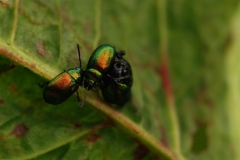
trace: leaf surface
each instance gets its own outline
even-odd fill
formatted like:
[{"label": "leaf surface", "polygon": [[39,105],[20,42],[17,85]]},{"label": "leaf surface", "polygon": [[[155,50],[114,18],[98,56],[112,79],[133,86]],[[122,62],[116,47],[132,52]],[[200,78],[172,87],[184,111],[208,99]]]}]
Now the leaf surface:
[{"label": "leaf surface", "polygon": [[[237,31],[237,23],[231,23],[239,19],[239,15],[234,12],[237,8],[237,1],[204,1],[194,2],[189,0],[171,1],[119,1],[97,0],[81,1],[73,0],[67,1],[21,0],[10,1],[4,0],[0,2],[0,55],[0,90],[0,159],[104,159],[150,159],[218,159],[239,159],[239,145],[234,141],[239,139],[238,132],[234,133],[240,121],[237,115],[238,100],[233,98],[238,96],[239,91],[237,89],[239,77],[236,72],[230,72],[236,68],[238,50],[233,47],[239,38],[232,38],[231,31]],[[84,107],[79,110],[75,93],[63,103],[56,106],[49,105],[42,100],[42,88],[37,86],[50,80],[64,70],[79,66],[76,44],[81,45],[81,55],[82,65],[85,70],[89,58],[96,47],[101,44],[111,44],[118,50],[125,50],[125,57],[132,66],[134,83],[132,89],[132,99],[122,108],[115,108],[103,101],[97,92],[88,92]],[[80,87],[79,92],[83,98],[85,89]]]}]

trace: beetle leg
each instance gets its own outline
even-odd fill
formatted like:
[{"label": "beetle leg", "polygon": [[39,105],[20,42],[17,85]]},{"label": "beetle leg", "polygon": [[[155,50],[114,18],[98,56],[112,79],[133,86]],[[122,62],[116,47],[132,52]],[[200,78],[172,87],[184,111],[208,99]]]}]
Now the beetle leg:
[{"label": "beetle leg", "polygon": [[80,106],[80,108],[82,108],[85,102],[88,89],[88,87],[85,91],[84,97],[82,102]]},{"label": "beetle leg", "polygon": [[[81,103],[81,102],[78,91],[76,91],[77,95],[77,100],[79,104],[79,106],[82,106],[80,105]],[[80,108],[82,107],[78,107]]]},{"label": "beetle leg", "polygon": [[117,90],[118,90],[117,84],[119,83],[115,81],[115,80],[111,82],[113,83],[112,84],[114,89],[113,88],[115,100],[117,103],[119,102]]},{"label": "beetle leg", "polygon": [[106,75],[113,80],[114,82],[115,80],[116,79],[108,74]]},{"label": "beetle leg", "polygon": [[113,88],[114,92],[114,96],[117,101],[118,97],[117,95],[119,95],[117,93],[117,88],[118,90],[117,86],[118,82],[117,82],[116,78],[113,77],[108,74],[107,75],[108,77],[112,79],[111,84],[113,85],[114,89]]},{"label": "beetle leg", "polygon": [[101,88],[102,87],[105,87],[104,81],[102,80],[100,80],[100,83],[97,85]]},{"label": "beetle leg", "polygon": [[79,108],[82,108],[85,102],[88,89],[89,88],[86,88],[83,100],[81,102],[80,99],[78,91],[75,92],[77,92],[78,102],[79,104]]}]

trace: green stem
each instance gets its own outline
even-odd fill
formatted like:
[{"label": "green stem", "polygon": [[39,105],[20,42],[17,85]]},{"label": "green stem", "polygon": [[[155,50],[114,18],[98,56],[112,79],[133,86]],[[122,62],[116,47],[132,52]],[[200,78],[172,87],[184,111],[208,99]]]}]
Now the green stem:
[{"label": "green stem", "polygon": [[19,0],[15,0],[14,8],[14,12],[13,25],[11,34],[10,39],[10,44],[13,44],[14,42],[15,37],[16,33],[18,18],[18,12]]},{"label": "green stem", "polygon": [[172,135],[171,139],[173,143],[172,146],[174,150],[177,154],[179,158],[184,159],[182,155],[181,157],[180,142],[180,133],[179,128],[178,119],[176,111],[176,107],[174,101],[174,97],[172,89],[172,85],[170,81],[170,77],[168,63],[169,63],[168,58],[168,37],[167,18],[167,14],[166,7],[167,9],[167,4],[166,0],[157,0],[158,5],[158,16],[159,20],[158,21],[159,25],[159,29],[160,45],[159,43],[160,49],[159,48],[160,52],[161,63],[160,72],[163,84],[163,87],[165,91],[166,95],[167,102],[170,115],[170,117],[172,125]]},{"label": "green stem", "polygon": [[176,158],[175,153],[174,153],[166,147],[159,141],[154,137],[152,136],[141,127],[133,122],[121,113],[108,105],[99,98],[98,97],[95,97],[91,98],[87,98],[87,101],[91,104],[92,104],[94,108],[98,110],[112,120],[121,128],[125,131],[129,133],[133,137],[137,139],[143,144],[151,151],[159,157],[163,157],[167,159],[175,160]]},{"label": "green stem", "polygon": [[240,101],[239,97],[240,93],[240,74],[239,76],[240,70],[240,66],[239,62],[240,56],[240,45],[239,47],[240,39],[240,33],[239,29],[240,23],[240,5],[238,5],[237,11],[236,11],[231,23],[231,42],[228,47],[224,57],[225,63],[225,69],[226,87],[227,87],[226,92],[226,105],[224,105],[228,108],[220,108],[226,110],[228,114],[229,120],[228,118],[229,128],[229,132],[231,140],[231,145],[234,150],[234,155],[235,159],[240,159],[240,152],[238,152],[240,148],[240,128],[239,130],[240,122],[239,111]]}]

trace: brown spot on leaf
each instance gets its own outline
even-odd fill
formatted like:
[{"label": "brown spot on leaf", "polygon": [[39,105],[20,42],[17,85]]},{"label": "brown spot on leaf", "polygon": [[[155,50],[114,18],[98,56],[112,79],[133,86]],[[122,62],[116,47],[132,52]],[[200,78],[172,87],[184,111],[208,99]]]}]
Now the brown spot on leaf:
[{"label": "brown spot on leaf", "polygon": [[17,91],[17,87],[12,83],[10,83],[9,88],[12,93],[16,93]]},{"label": "brown spot on leaf", "polygon": [[11,133],[11,135],[13,135],[17,137],[18,138],[20,138],[26,135],[29,130],[26,126],[25,124],[21,123],[16,125]]},{"label": "brown spot on leaf", "polygon": [[75,129],[79,129],[81,126],[81,124],[73,123],[72,124]]},{"label": "brown spot on leaf", "polygon": [[149,150],[147,149],[148,148],[143,145],[139,143],[136,149],[133,154],[133,159],[136,160],[140,160],[144,158],[149,152]]},{"label": "brown spot on leaf", "polygon": [[18,148],[14,148],[10,151],[15,152],[20,152],[20,149]]},{"label": "brown spot on leaf", "polygon": [[207,107],[211,108],[210,109],[214,107],[214,101],[213,103],[212,99],[208,98],[205,99],[205,105],[206,103]]},{"label": "brown spot on leaf", "polygon": [[5,2],[1,1],[0,2],[0,6],[5,7],[5,8],[9,7],[9,4]]},{"label": "brown spot on leaf", "polygon": [[0,141],[4,141],[5,139],[1,134],[0,137]]},{"label": "brown spot on leaf", "polygon": [[31,69],[36,68],[36,65],[31,63],[30,65],[29,63],[29,65]]},{"label": "brown spot on leaf", "polygon": [[43,41],[37,41],[36,43],[37,51],[39,54],[45,57],[46,57],[47,53],[45,49],[45,45]]},{"label": "brown spot on leaf", "polygon": [[4,104],[4,100],[0,99],[0,105]]},{"label": "brown spot on leaf", "polygon": [[104,122],[103,123],[103,124],[105,127],[114,126],[115,124],[112,120],[108,119]]},{"label": "brown spot on leaf", "polygon": [[99,138],[100,140],[100,136],[95,133],[91,134],[86,140],[87,143],[95,143]]}]

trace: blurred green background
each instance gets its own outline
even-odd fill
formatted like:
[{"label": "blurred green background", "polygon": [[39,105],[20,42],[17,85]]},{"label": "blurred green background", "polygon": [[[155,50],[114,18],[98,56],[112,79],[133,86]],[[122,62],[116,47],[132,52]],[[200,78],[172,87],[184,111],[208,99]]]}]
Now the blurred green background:
[{"label": "blurred green background", "polygon": [[[157,139],[170,151],[175,152],[179,159],[202,160],[210,159],[214,160],[227,159],[240,160],[240,118],[239,114],[240,100],[240,67],[239,63],[240,55],[240,8],[237,0],[202,0],[198,1],[186,0],[133,0],[129,1],[113,0],[71,0],[67,1],[61,0],[0,0],[0,6],[0,151],[0,159],[119,159],[159,159],[156,155],[143,145],[141,140],[131,135],[123,129],[113,125],[104,125],[109,117],[98,111],[94,105],[87,103],[79,111],[75,94],[61,105],[53,106],[45,103],[42,99],[42,89],[37,84],[50,80],[65,69],[79,66],[76,44],[81,46],[83,67],[85,67],[92,52],[98,45],[106,43],[115,46],[117,50],[126,50],[126,58],[132,66],[134,82],[132,89],[132,100],[118,111],[141,127]],[[98,92],[90,92],[88,96],[89,102],[97,96]],[[85,89],[79,88],[82,96]],[[92,128],[100,126],[96,131]],[[14,63],[14,68],[8,69]]]}]

